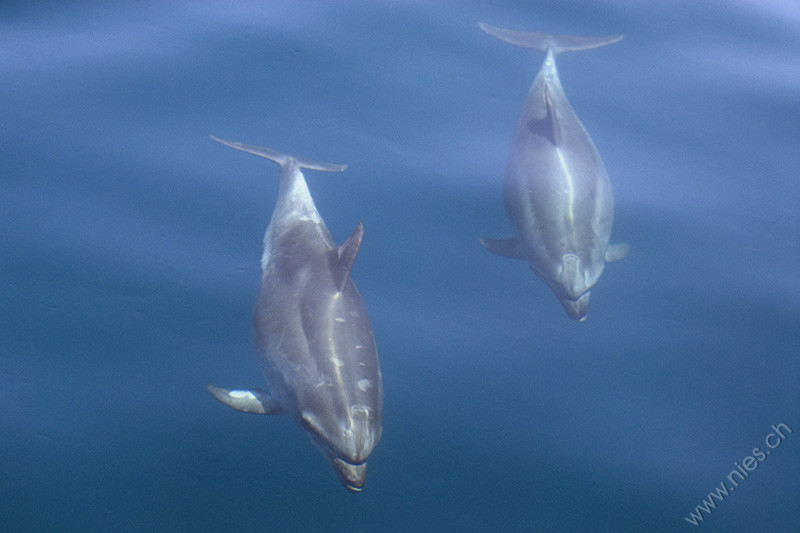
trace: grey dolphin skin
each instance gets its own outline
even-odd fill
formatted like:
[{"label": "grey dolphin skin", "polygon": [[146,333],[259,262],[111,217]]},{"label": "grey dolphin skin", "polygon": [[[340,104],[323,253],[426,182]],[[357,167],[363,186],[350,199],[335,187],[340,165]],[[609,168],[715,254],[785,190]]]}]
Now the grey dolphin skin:
[{"label": "grey dolphin skin", "polygon": [[585,321],[591,290],[604,270],[605,263],[624,258],[629,250],[627,244],[609,245],[614,207],[611,184],[601,159],[587,132],[568,103],[557,72],[555,58],[560,52],[585,50],[617,42],[622,39],[622,35],[595,38],[514,31],[480,24],[482,30],[502,41],[516,46],[539,50],[547,55],[531,87],[519,118],[515,136],[510,149],[504,192],[505,208],[518,236],[507,239],[481,239],[481,243],[494,254],[526,260],[533,271],[550,286],[572,319]]},{"label": "grey dolphin skin", "polygon": [[229,390],[207,385],[214,398],[239,411],[264,414],[287,414],[303,429],[331,463],[345,488],[354,492],[361,491],[365,481],[367,459],[379,440],[382,432],[382,380],[372,329],[362,300],[349,274],[362,242],[363,230],[360,222],[345,243],[337,247],[314,204],[301,169],[340,171],[346,166],[318,163],[277,153],[269,148],[224,141],[212,136],[219,143],[275,161],[281,168],[277,202],[264,238],[261,281],[253,318],[258,357],[270,390]]}]

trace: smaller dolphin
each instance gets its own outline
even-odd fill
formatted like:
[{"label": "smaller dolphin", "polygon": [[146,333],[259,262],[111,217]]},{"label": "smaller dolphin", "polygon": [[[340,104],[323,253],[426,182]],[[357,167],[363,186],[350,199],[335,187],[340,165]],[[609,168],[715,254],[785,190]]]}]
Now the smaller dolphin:
[{"label": "smaller dolphin", "polygon": [[221,402],[240,411],[261,414],[287,414],[302,428],[330,462],[346,489],[359,492],[365,483],[367,459],[379,440],[382,432],[382,379],[371,325],[361,298],[349,274],[362,242],[363,230],[360,222],[344,244],[337,247],[314,204],[301,169],[340,171],[346,166],[315,162],[278,153],[268,148],[225,141],[212,136],[214,140],[231,147],[270,159],[281,166],[278,197],[264,240],[261,283],[253,317],[258,358],[269,386],[269,393],[261,390],[230,390],[207,385],[209,392]]},{"label": "smaller dolphin", "polygon": [[619,35],[598,38],[523,32],[498,28],[480,23],[481,30],[507,43],[544,52],[546,57],[530,89],[518,122],[515,137],[510,150],[504,189],[505,208],[518,236],[507,239],[481,239],[482,245],[495,254],[527,261],[531,269],[550,286],[571,318],[582,322],[586,318],[590,292],[604,270],[605,263],[624,258],[628,252],[627,244],[609,245],[612,226],[614,205],[611,184],[601,159],[587,132],[567,101],[556,69],[555,56],[561,52],[585,50],[617,42],[624,37]]}]

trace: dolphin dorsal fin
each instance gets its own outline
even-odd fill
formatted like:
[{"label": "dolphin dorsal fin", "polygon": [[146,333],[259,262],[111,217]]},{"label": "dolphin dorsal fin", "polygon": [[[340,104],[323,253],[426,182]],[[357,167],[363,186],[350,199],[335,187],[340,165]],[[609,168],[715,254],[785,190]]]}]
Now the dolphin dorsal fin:
[{"label": "dolphin dorsal fin", "polygon": [[553,103],[549,85],[544,83],[544,97],[546,109],[546,116],[540,119],[533,118],[527,122],[528,131],[535,135],[540,136],[548,140],[553,146],[557,146],[561,144],[561,131],[559,127],[559,122],[556,116],[556,110]]},{"label": "dolphin dorsal fin", "polygon": [[334,270],[334,277],[336,285],[340,291],[344,289],[346,283],[349,278],[355,259],[359,251],[363,236],[363,224],[359,222],[348,239],[342,245],[338,247]]}]

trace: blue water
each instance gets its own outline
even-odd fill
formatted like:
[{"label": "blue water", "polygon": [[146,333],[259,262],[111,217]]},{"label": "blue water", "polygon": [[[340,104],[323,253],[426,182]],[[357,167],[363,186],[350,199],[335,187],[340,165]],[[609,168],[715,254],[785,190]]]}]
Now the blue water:
[{"label": "blue water", "polygon": [[[562,2],[270,2],[4,3],[0,10],[0,322],[0,525],[4,531],[284,531],[296,530],[417,531],[800,531],[800,178],[800,5],[790,0],[640,2],[609,0]],[[366,235],[353,274],[370,313],[385,379],[384,437],[370,459],[365,491],[355,496],[342,489],[328,463],[288,419],[239,414],[219,404],[204,390],[206,381],[230,387],[263,387],[251,339],[251,313],[258,282],[261,241],[277,192],[277,166],[212,142],[208,134],[350,166],[343,174],[306,173],[317,206],[339,243],[363,220]],[[617,196],[613,242],[629,242],[630,257],[608,266],[593,294],[586,323],[571,322],[549,289],[524,264],[491,255],[476,238],[511,236],[502,201],[503,172],[516,117],[543,56],[503,44],[478,30],[477,21],[516,29],[592,35],[627,34],[619,44],[558,57],[563,88],[603,157]],[[685,519],[758,448],[780,423],[793,430],[696,527]]]}]

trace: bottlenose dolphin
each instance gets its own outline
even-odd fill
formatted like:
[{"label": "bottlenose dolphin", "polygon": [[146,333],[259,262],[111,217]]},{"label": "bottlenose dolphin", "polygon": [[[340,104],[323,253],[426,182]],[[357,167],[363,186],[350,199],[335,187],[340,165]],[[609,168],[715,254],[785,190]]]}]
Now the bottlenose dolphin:
[{"label": "bottlenose dolphin", "polygon": [[341,172],[346,166],[320,163],[278,153],[268,148],[225,141],[212,136],[214,140],[231,147],[270,159],[281,166],[278,197],[264,240],[261,282],[253,316],[257,354],[270,390],[229,390],[207,385],[213,397],[237,410],[251,413],[288,415],[303,429],[331,463],[344,486],[354,492],[360,491],[365,483],[366,460],[380,439],[382,428],[382,379],[372,329],[362,300],[349,274],[362,242],[363,228],[360,222],[345,243],[337,247],[314,204],[301,169]]},{"label": "bottlenose dolphin", "polygon": [[494,27],[480,23],[481,30],[507,43],[544,52],[546,57],[531,87],[519,119],[514,140],[511,146],[504,189],[505,208],[518,236],[507,239],[481,239],[481,243],[491,252],[507,257],[526,260],[533,271],[551,287],[571,318],[581,321],[585,320],[591,290],[602,273],[606,262],[622,259],[629,252],[626,244],[609,245],[614,209],[611,184],[601,159],[587,132],[568,103],[556,69],[555,56],[561,52],[586,50],[620,41],[622,35],[595,38],[514,31]]}]

